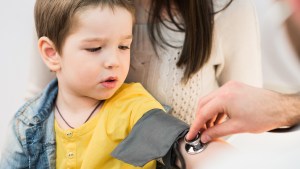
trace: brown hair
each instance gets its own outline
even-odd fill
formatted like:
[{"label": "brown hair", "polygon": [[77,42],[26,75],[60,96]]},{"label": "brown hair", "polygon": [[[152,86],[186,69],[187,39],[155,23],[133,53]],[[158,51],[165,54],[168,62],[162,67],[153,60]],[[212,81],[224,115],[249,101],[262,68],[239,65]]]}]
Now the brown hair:
[{"label": "brown hair", "polygon": [[102,5],[103,6],[107,6],[113,9],[115,6],[124,8],[129,11],[134,18],[134,6],[132,0],[37,0],[35,6],[34,12],[35,20],[35,24],[38,37],[46,36],[53,42],[58,52],[61,53],[62,47],[64,42],[66,38],[70,32],[71,28],[74,23],[75,19],[74,15],[80,11],[81,11],[87,7],[94,6]]},{"label": "brown hair", "polygon": [[[149,34],[152,44],[156,52],[158,47],[165,49],[165,45],[174,48],[183,48],[179,59],[177,63],[177,67],[185,67],[184,74],[182,79],[185,83],[189,80],[191,76],[203,67],[205,63],[209,60],[212,48],[213,35],[214,21],[214,15],[220,11],[214,12],[213,0],[152,0],[151,6],[150,13],[148,20],[148,28]],[[181,32],[185,32],[185,38],[183,46],[175,46],[166,41],[161,30],[162,25],[163,26],[172,31]],[[170,27],[164,23],[164,18],[161,14],[165,12],[173,25],[175,25],[175,28]],[[175,19],[178,14],[183,22]],[[232,1],[231,0],[222,10],[228,7]]]}]

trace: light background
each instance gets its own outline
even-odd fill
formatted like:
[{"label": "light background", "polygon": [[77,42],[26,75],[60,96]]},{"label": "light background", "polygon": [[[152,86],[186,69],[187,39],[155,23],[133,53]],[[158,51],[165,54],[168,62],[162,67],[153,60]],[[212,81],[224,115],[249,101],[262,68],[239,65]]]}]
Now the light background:
[{"label": "light background", "polygon": [[2,145],[4,140],[5,135],[7,126],[9,121],[18,108],[22,105],[24,98],[24,93],[26,88],[26,84],[28,68],[28,59],[30,54],[33,49],[32,35],[32,31],[34,31],[33,10],[35,0],[26,0],[12,1],[0,0],[0,70],[0,75],[1,79],[0,88],[0,105],[1,109],[0,114],[0,145]]}]

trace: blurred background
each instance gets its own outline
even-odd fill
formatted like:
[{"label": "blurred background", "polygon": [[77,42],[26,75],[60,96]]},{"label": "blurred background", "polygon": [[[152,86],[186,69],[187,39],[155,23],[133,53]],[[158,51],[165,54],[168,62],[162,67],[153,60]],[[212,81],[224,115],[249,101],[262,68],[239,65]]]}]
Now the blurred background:
[{"label": "blurred background", "polygon": [[296,7],[300,2],[299,0],[255,0],[257,7],[258,16],[260,28],[261,38],[262,64],[264,87],[268,89],[286,93],[294,93],[300,91],[300,10]]},{"label": "blurred background", "polygon": [[8,123],[11,118],[16,111],[22,104],[24,101],[24,96],[26,88],[26,81],[28,77],[28,59],[33,50],[35,50],[33,44],[32,32],[36,29],[34,28],[33,9],[35,0],[18,1],[8,1],[0,0],[0,70],[0,75],[1,79],[0,88],[0,104],[1,108],[0,115],[0,131],[1,135],[0,140],[0,145],[2,145]]},{"label": "blurred background", "polygon": [[[1,135],[0,140],[0,149],[3,142],[8,123],[11,118],[16,111],[24,102],[27,80],[31,76],[27,73],[30,68],[28,61],[31,56],[36,50],[36,40],[32,37],[34,29],[33,12],[34,0],[18,1],[7,1],[1,0],[0,11],[0,75],[1,79],[0,88],[0,103],[1,107],[0,130]],[[253,0],[257,7],[258,19],[260,27],[264,84],[265,88],[286,93],[300,92],[300,27],[296,20],[300,20],[298,16],[292,12],[294,7],[290,5],[291,0]],[[259,168],[286,168],[293,169],[299,168],[300,154],[300,130],[295,132],[282,134],[274,133],[264,133],[256,135],[250,134],[240,134],[229,138],[228,141],[243,152],[247,152],[250,154],[249,158],[256,159],[253,161],[261,164]]]}]

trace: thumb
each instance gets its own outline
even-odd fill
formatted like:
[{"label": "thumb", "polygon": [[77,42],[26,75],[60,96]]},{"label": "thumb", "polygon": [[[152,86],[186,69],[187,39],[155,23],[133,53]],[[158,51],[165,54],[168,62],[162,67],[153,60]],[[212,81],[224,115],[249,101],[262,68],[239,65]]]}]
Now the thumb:
[{"label": "thumb", "polygon": [[237,133],[238,132],[237,127],[233,127],[237,125],[235,125],[229,120],[221,124],[213,126],[214,127],[209,128],[202,133],[201,136],[201,141],[204,143],[206,143],[212,140],[212,139],[221,137]]}]

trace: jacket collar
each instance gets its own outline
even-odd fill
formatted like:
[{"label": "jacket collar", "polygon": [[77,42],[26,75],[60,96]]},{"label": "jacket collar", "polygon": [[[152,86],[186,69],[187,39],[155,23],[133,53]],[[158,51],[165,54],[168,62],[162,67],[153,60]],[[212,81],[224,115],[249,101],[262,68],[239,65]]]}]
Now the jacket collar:
[{"label": "jacket collar", "polygon": [[50,82],[41,94],[29,101],[18,111],[17,115],[19,119],[23,122],[28,125],[35,125],[40,123],[44,121],[48,118],[52,111],[56,98],[58,91],[58,84],[57,79],[54,79],[54,80]]}]

